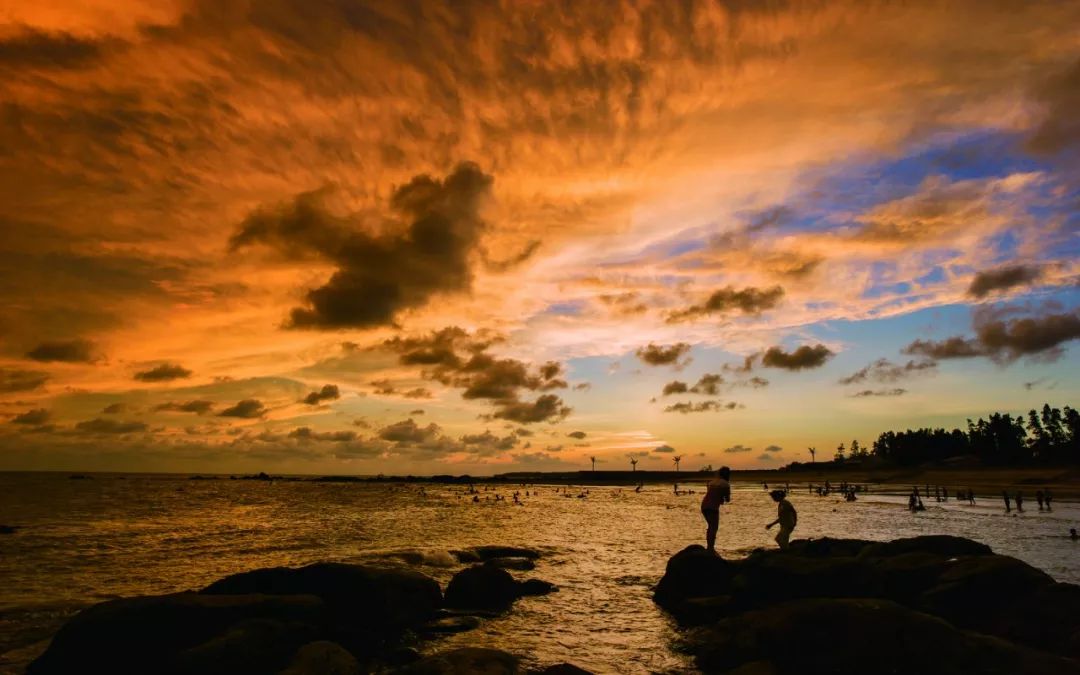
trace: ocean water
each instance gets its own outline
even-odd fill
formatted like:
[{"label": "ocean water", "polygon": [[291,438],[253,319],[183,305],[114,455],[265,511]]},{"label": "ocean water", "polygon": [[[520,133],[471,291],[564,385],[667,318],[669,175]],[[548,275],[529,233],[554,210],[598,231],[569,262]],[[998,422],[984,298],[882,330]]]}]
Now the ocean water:
[{"label": "ocean water", "polygon": [[[581,489],[535,486],[480,487],[482,503],[474,504],[461,486],[211,480],[195,481],[183,476],[137,475],[94,475],[90,480],[70,480],[66,474],[0,474],[0,523],[23,527],[14,535],[0,535],[0,673],[19,673],[57,627],[78,609],[110,598],[196,589],[228,574],[261,567],[331,560],[414,566],[445,583],[458,568],[451,550],[484,544],[521,545],[542,551],[536,570],[516,576],[542,578],[560,586],[557,594],[520,600],[506,616],[485,621],[480,629],[427,643],[429,652],[465,645],[498,647],[522,655],[532,667],[567,661],[598,673],[681,672],[692,670],[690,659],[673,649],[678,627],[651,602],[651,591],[670,556],[689,544],[703,542],[705,525],[698,509],[700,493],[676,496],[670,486],[646,486],[640,494],[626,488],[593,487],[580,499]],[[853,503],[809,494],[805,486],[793,486],[791,500],[800,514],[795,537],[857,537],[881,540],[924,534],[951,534],[973,538],[1039,567],[1061,581],[1080,582],[1080,544],[1067,538],[1069,527],[1080,527],[1080,506],[1056,501],[1053,512],[1040,513],[1030,500],[1025,514],[1005,515],[1000,498],[980,497],[976,505],[927,501],[927,512],[908,514],[903,496],[872,492]],[[717,546],[725,556],[738,557],[755,548],[775,545],[763,526],[775,517],[775,505],[760,485],[735,483],[733,503],[724,507]],[[512,505],[509,494],[528,489],[521,506]]]}]

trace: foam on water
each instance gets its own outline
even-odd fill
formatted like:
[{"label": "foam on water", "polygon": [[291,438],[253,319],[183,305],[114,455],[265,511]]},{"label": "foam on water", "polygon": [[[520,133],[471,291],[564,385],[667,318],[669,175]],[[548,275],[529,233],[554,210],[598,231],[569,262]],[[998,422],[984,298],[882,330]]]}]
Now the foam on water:
[{"label": "foam on water", "polygon": [[[494,502],[495,489],[482,493],[478,505],[458,487],[373,484],[210,480],[193,482],[176,476],[96,476],[93,480],[71,481],[57,474],[0,474],[0,522],[24,526],[17,534],[0,536],[0,655],[0,670],[13,670],[33,652],[24,646],[41,640],[80,607],[109,598],[199,588],[227,574],[262,567],[330,560],[414,566],[445,584],[458,567],[452,551],[484,544],[521,545],[544,552],[534,572],[514,574],[548,580],[560,586],[558,594],[521,599],[506,616],[485,621],[479,629],[430,642],[433,651],[463,645],[491,646],[522,654],[534,665],[568,661],[596,672],[651,672],[688,670],[691,662],[674,648],[679,630],[651,601],[651,590],[672,553],[703,539],[705,526],[698,509],[700,494],[675,496],[670,487],[652,486],[637,494],[627,489],[591,488],[586,499],[566,498],[552,486],[531,487],[522,507],[508,501],[513,486],[496,490],[508,500]],[[955,502],[929,503],[927,512],[909,514],[902,497],[872,494],[852,503],[809,495],[804,486],[790,496],[800,515],[796,537],[857,537],[880,540],[924,534],[953,534],[983,541],[1000,553],[1016,556],[1065,581],[1080,582],[1079,545],[1067,539],[1068,528],[1080,525],[1080,511],[1075,504],[1055,502],[1054,512],[1005,515],[999,499],[986,497],[975,506]],[[736,485],[734,504],[724,507],[717,547],[733,558],[757,547],[774,545],[764,525],[775,517],[775,505],[759,485]]]}]

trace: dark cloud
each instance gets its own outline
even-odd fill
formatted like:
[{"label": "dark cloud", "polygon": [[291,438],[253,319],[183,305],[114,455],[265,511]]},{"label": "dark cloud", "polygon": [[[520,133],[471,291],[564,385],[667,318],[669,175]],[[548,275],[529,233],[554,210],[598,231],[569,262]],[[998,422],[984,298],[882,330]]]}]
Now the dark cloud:
[{"label": "dark cloud", "polygon": [[28,28],[24,28],[13,35],[0,39],[0,69],[68,69],[84,67],[95,63],[102,57],[106,43],[98,40],[83,39],[67,33],[57,32],[46,32]]},{"label": "dark cloud", "polygon": [[411,418],[381,428],[377,434],[380,439],[396,443],[400,445],[413,445],[422,444],[437,440],[441,433],[441,428],[436,423],[431,423],[424,427],[419,426]]},{"label": "dark cloud", "polygon": [[735,384],[752,388],[762,388],[769,385],[769,381],[766,379],[758,376],[754,376],[746,380],[740,381]]},{"label": "dark cloud", "polygon": [[686,393],[688,390],[688,385],[684,382],[676,380],[668,383],[666,383],[662,391],[662,395],[665,396],[676,394]]},{"label": "dark cloud", "polygon": [[511,450],[516,446],[518,439],[513,433],[503,437],[499,437],[493,434],[487,429],[482,434],[468,434],[460,437],[460,442],[469,447],[474,453],[479,445],[484,449],[497,452]]},{"label": "dark cloud", "polygon": [[292,439],[303,441],[347,442],[356,440],[357,434],[352,431],[320,432],[314,431],[309,427],[300,427],[289,432],[288,437]]},{"label": "dark cloud", "polygon": [[775,453],[782,452],[783,448],[781,446],[773,445],[769,445],[764,448],[764,452],[769,453]]},{"label": "dark cloud", "polygon": [[724,453],[740,453],[751,452],[753,449],[749,447],[739,444],[722,449]]},{"label": "dark cloud", "polygon": [[1027,142],[1028,149],[1039,154],[1054,154],[1080,145],[1080,116],[1076,115],[1080,107],[1080,59],[1045,80],[1035,92],[1036,101],[1042,106],[1043,117]]},{"label": "dark cloud", "polygon": [[664,412],[672,412],[684,414],[707,412],[719,412],[725,410],[735,410],[744,406],[736,402],[732,402],[724,403],[718,400],[709,400],[697,403],[687,402],[676,403],[664,408]]},{"label": "dark cloud", "polygon": [[1023,383],[1023,387],[1027,390],[1030,391],[1037,388],[1055,389],[1058,383],[1047,377],[1043,377],[1035,380]]},{"label": "dark cloud", "polygon": [[819,344],[813,347],[804,345],[789,353],[778,346],[771,347],[763,354],[761,362],[763,366],[795,371],[820,367],[835,354],[823,345]]},{"label": "dark cloud", "polygon": [[302,402],[309,405],[317,405],[324,401],[340,399],[340,391],[337,385],[329,384],[325,384],[320,390],[311,392],[304,398]]},{"label": "dark cloud", "polygon": [[261,401],[254,399],[243,399],[236,404],[221,411],[218,416],[224,417],[251,418],[258,418],[263,416],[268,411]]},{"label": "dark cloud", "polygon": [[540,396],[534,401],[511,400],[498,402],[499,409],[494,413],[494,417],[524,424],[548,421],[552,422],[561,420],[569,415],[572,409],[565,405],[560,397],[552,394],[545,394]]},{"label": "dark cloud", "polygon": [[731,286],[713,292],[705,302],[670,314],[667,319],[669,323],[683,321],[706,315],[736,311],[749,315],[757,315],[766,310],[776,307],[784,296],[784,290],[780,285],[765,289],[750,287],[738,290]]},{"label": "dark cloud", "polygon": [[1037,266],[1021,265],[1013,265],[995,269],[978,272],[973,279],[967,291],[968,295],[980,299],[997,290],[1004,290],[1018,286],[1031,284],[1039,279],[1042,274],[1042,268]]},{"label": "dark cloud", "polygon": [[208,400],[191,400],[184,402],[168,402],[160,404],[154,407],[154,411],[163,411],[193,413],[201,415],[209,413],[213,407],[213,402]]},{"label": "dark cloud", "polygon": [[423,415],[425,414],[425,410],[423,409],[415,409],[409,412],[410,415]]},{"label": "dark cloud", "polygon": [[50,341],[41,342],[38,346],[26,353],[27,358],[38,361],[47,362],[92,363],[99,358],[95,351],[94,343],[84,339],[72,339],[74,340]]},{"label": "dark cloud", "polygon": [[935,359],[969,358],[983,356],[1002,364],[1010,363],[1022,357],[1027,357],[1048,361],[1054,361],[1062,356],[1064,343],[1080,338],[1080,313],[1055,313],[1017,317],[1009,315],[1019,310],[1015,308],[1001,308],[987,308],[976,311],[973,322],[976,336],[972,338],[956,336],[940,341],[915,340],[902,350],[907,354],[915,354]]},{"label": "dark cloud", "polygon": [[665,444],[653,448],[651,452],[656,453],[669,454],[675,452],[675,449],[669,445]]},{"label": "dark cloud", "polygon": [[0,393],[9,393],[31,391],[42,387],[49,378],[47,373],[40,371],[17,369],[0,368]]},{"label": "dark cloud", "polygon": [[755,458],[759,461],[775,461],[777,458],[774,456],[767,453],[762,453]]},{"label": "dark cloud", "polygon": [[872,390],[863,390],[850,395],[850,396],[855,398],[870,397],[891,397],[900,396],[906,394],[908,390],[901,388],[892,388],[894,389]]},{"label": "dark cloud", "polygon": [[983,355],[981,347],[973,340],[959,336],[955,336],[939,341],[917,339],[910,343],[901,350],[904,354],[921,356],[931,359],[939,360],[976,357]]},{"label": "dark cloud", "polygon": [[145,382],[160,382],[176,380],[190,377],[193,373],[189,370],[177,364],[169,363],[165,363],[148,370],[135,373],[134,379]]},{"label": "dark cloud", "polygon": [[135,421],[123,421],[105,418],[97,418],[81,422],[75,425],[76,430],[82,432],[100,434],[122,434],[138,432],[144,432],[148,430],[147,424]]},{"label": "dark cloud", "polygon": [[471,163],[463,163],[442,181],[426,175],[417,176],[393,193],[390,204],[397,221],[375,235],[329,213],[324,204],[324,190],[302,194],[292,203],[251,213],[230,240],[232,250],[258,243],[272,247],[291,258],[315,257],[333,262],[337,268],[327,283],[306,293],[307,306],[293,309],[287,323],[288,327],[319,329],[368,328],[393,324],[398,312],[422,306],[436,293],[470,291],[473,277],[470,260],[485,225],[478,212],[489,193],[493,179]]},{"label": "dark cloud", "polygon": [[580,431],[573,431],[566,434],[568,438],[569,437],[581,440],[587,436],[586,432]]},{"label": "dark cloud", "polygon": [[[440,366],[446,368],[458,368],[468,355],[483,352],[494,344],[502,341],[502,337],[479,330],[473,336],[460,327],[450,326],[433,332],[428,336],[406,338],[396,337],[383,341],[383,348],[399,354],[399,361],[403,365]],[[464,352],[464,357],[458,353]]]},{"label": "dark cloud", "polygon": [[707,373],[702,375],[694,386],[689,389],[691,393],[714,396],[718,395],[720,386],[725,383],[722,376],[718,374],[711,374]]},{"label": "dark cloud", "polygon": [[679,361],[690,351],[691,347],[688,343],[678,343],[668,346],[661,346],[650,343],[645,347],[637,349],[635,355],[643,362],[651,366],[673,365],[680,367],[689,363],[689,357],[684,361]]},{"label": "dark cloud", "polygon": [[891,383],[899,381],[913,375],[921,373],[936,372],[937,362],[930,360],[910,360],[904,364],[896,364],[885,358],[880,358],[849,376],[839,380],[840,384],[846,385],[871,381],[883,383]]},{"label": "dark cloud", "polygon": [[591,389],[592,385],[588,382],[582,382],[574,385],[573,388],[574,391],[587,391]]},{"label": "dark cloud", "polygon": [[51,417],[49,411],[42,408],[30,410],[14,417],[10,423],[26,425],[41,425],[47,423]]},{"label": "dark cloud", "polygon": [[102,413],[105,414],[119,414],[125,412],[128,408],[126,404],[120,403],[113,403],[103,408]]}]

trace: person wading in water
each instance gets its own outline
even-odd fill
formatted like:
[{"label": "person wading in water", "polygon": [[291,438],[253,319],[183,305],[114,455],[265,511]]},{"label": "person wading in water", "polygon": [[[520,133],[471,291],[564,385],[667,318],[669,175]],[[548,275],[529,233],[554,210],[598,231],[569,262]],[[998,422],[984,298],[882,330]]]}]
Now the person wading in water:
[{"label": "person wading in water", "polygon": [[786,498],[786,492],[783,490],[774,490],[769,494],[773,500],[778,503],[778,515],[776,520],[765,526],[767,530],[778,524],[780,525],[780,530],[775,539],[781,549],[788,549],[790,536],[797,523],[797,516],[796,511],[793,506]]},{"label": "person wading in water", "polygon": [[715,542],[719,524],[719,510],[721,505],[731,501],[731,495],[729,479],[731,471],[729,467],[724,466],[719,469],[716,475],[707,485],[707,489],[701,503],[701,511],[707,523],[707,531],[706,535],[707,549],[711,552],[715,552]]}]

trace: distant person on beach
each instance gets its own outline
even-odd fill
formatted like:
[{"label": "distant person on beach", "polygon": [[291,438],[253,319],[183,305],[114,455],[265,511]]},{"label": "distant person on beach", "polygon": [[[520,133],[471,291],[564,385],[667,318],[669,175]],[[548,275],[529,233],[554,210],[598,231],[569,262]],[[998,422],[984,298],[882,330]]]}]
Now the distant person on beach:
[{"label": "distant person on beach", "polygon": [[1018,490],[1015,497],[1016,509],[1019,513],[1023,511],[1023,497],[1022,492]]},{"label": "distant person on beach", "polygon": [[974,490],[968,489],[967,494],[967,498],[970,505],[975,505],[975,495],[973,491]]},{"label": "distant person on beach", "polygon": [[719,524],[719,510],[721,505],[731,501],[731,494],[729,481],[731,472],[729,467],[724,466],[717,471],[715,476],[707,485],[707,489],[701,503],[701,512],[707,523],[707,531],[706,536],[707,550],[715,552],[715,541]]},{"label": "distant person on beach", "polygon": [[1051,506],[1052,494],[1048,488],[1045,492],[1044,496],[1046,508],[1047,512],[1048,511],[1052,510]]},{"label": "distant person on beach", "polygon": [[1038,506],[1039,511],[1044,511],[1044,493],[1039,489],[1036,493],[1036,499]]},{"label": "distant person on beach", "polygon": [[774,490],[770,492],[771,498],[778,503],[778,515],[776,520],[765,526],[767,530],[771,529],[774,525],[780,524],[780,530],[775,539],[781,549],[788,549],[790,536],[797,523],[797,514],[795,509],[791,503],[786,499],[786,492],[783,490]]},{"label": "distant person on beach", "polygon": [[1003,490],[1002,493],[1003,499],[1005,504],[1006,512],[1011,512],[1011,506],[1010,497],[1007,491]]},{"label": "distant person on beach", "polygon": [[1078,535],[1077,531],[1075,528],[1071,528],[1070,531],[1070,538],[1074,541],[1080,539],[1080,535]]}]

